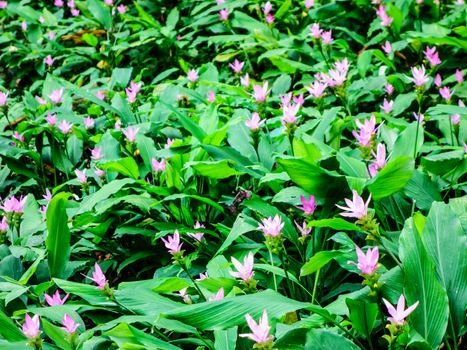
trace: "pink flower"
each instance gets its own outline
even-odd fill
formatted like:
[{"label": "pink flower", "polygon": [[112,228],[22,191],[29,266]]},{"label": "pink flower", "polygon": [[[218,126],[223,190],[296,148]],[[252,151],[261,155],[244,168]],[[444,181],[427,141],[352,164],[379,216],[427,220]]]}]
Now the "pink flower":
[{"label": "pink flower", "polygon": [[271,14],[267,14],[266,17],[266,21],[268,24],[272,24],[273,23],[275,19],[273,15]]},{"label": "pink flower", "polygon": [[83,123],[84,121],[84,125],[86,129],[90,129],[94,127],[95,121],[94,123],[94,119],[89,116],[86,118],[84,118]]},{"label": "pink flower", "polygon": [[0,9],[4,9],[7,8],[8,4],[8,2],[6,1],[0,1]]},{"label": "pink flower", "polygon": [[209,278],[208,273],[208,272],[204,273],[200,273],[199,278],[197,280],[199,281]]},{"label": "pink flower", "polygon": [[240,77],[240,81],[242,86],[247,87],[249,87],[250,83],[249,76],[247,72],[246,75],[244,77]]},{"label": "pink flower", "polygon": [[55,32],[51,31],[48,36],[49,38],[49,40],[54,40],[55,38]]},{"label": "pink flower", "polygon": [[263,6],[263,12],[265,15],[269,14],[272,9],[272,5],[270,1],[266,2]]},{"label": "pink flower", "polygon": [[0,206],[0,209],[2,209],[7,213],[23,213],[24,211],[24,206],[27,200],[27,196],[23,198],[21,195],[19,199],[13,196],[11,198],[5,199],[3,205]]},{"label": "pink flower", "polygon": [[91,150],[91,157],[94,161],[98,161],[99,160],[104,156],[102,152],[102,147],[97,147]]},{"label": "pink flower", "polygon": [[393,20],[393,18],[387,15],[386,11],[382,3],[376,11],[377,16],[381,19],[381,25],[385,27],[390,26]]},{"label": "pink flower", "polygon": [[321,34],[323,31],[320,27],[318,23],[314,23],[309,29],[311,34],[313,38],[317,39],[321,37]]},{"label": "pink flower", "polygon": [[463,70],[456,69],[456,71],[455,76],[458,83],[461,84],[464,80],[463,74]]},{"label": "pink flower", "polygon": [[164,145],[164,149],[166,149],[170,148],[174,141],[173,139],[169,138],[168,137],[166,144]]},{"label": "pink flower", "polygon": [[321,34],[321,38],[324,44],[326,45],[330,45],[334,40],[332,37],[332,30],[328,30],[330,31],[323,31]]},{"label": "pink flower", "polygon": [[390,83],[386,83],[385,86],[385,92],[389,95],[390,95],[394,92],[394,88],[393,87]]},{"label": "pink flower", "polygon": [[123,129],[122,131],[125,136],[130,143],[135,142],[137,133],[141,129],[139,128],[135,128],[131,126],[128,126],[127,129]]},{"label": "pink flower", "polygon": [[29,339],[37,338],[40,334],[40,324],[39,315],[35,315],[31,318],[28,313],[27,315],[26,313],[24,323],[22,327],[22,331],[25,336]]},{"label": "pink flower", "polygon": [[94,172],[96,176],[100,177],[100,178],[105,176],[105,171],[96,167],[95,170],[95,172]]},{"label": "pink flower", "polygon": [[121,14],[124,14],[126,11],[126,6],[125,6],[122,4],[121,4],[117,7],[117,11]]},{"label": "pink flower", "polygon": [[0,106],[2,106],[6,105],[8,96],[9,94],[9,92],[3,93],[5,92],[0,91]]},{"label": "pink flower", "polygon": [[104,2],[105,4],[110,6],[113,5],[113,0],[104,0]]},{"label": "pink flower", "polygon": [[70,10],[72,11],[70,11],[73,17],[75,17],[79,16],[80,12],[78,9],[74,8],[72,9]]},{"label": "pink flower", "polygon": [[461,119],[459,114],[454,114],[450,116],[452,124],[454,125],[458,125],[460,123],[460,119]]},{"label": "pink flower", "polygon": [[253,112],[250,120],[245,121],[245,125],[253,132],[259,130],[260,126],[265,123],[265,120],[262,120],[257,112]]},{"label": "pink flower", "polygon": [[378,247],[371,249],[370,247],[365,255],[362,250],[357,246],[356,251],[358,259],[358,263],[351,261],[347,262],[356,266],[360,270],[362,274],[367,275],[372,275],[376,271],[378,263],[379,256],[379,252]]},{"label": "pink flower", "polygon": [[53,115],[49,113],[48,112],[46,119],[46,120],[49,125],[50,126],[54,126],[56,124],[57,120],[57,118]]},{"label": "pink flower", "polygon": [[359,133],[358,134],[355,130],[351,132],[358,141],[358,145],[359,144],[364,147],[365,147],[369,146],[372,139],[376,131],[375,124],[376,124],[376,120],[374,114],[373,116],[372,114],[370,119],[365,119],[363,125],[357,118],[356,123],[359,129]]},{"label": "pink flower", "polygon": [[232,256],[231,260],[237,271],[237,272],[230,271],[229,273],[234,277],[239,278],[243,281],[248,281],[253,278],[254,272],[253,273],[254,260],[254,256],[252,252],[248,252],[250,253],[246,256],[245,256],[243,261],[243,265],[236,259]]},{"label": "pink flower", "polygon": [[158,159],[152,158],[151,162],[153,171],[156,172],[161,172],[165,171],[166,167],[166,164],[165,159],[161,159],[161,161],[156,160]]},{"label": "pink flower", "polygon": [[99,90],[95,95],[95,97],[96,97],[101,100],[103,100],[101,101],[105,100],[105,96],[102,91]]},{"label": "pink flower", "polygon": [[253,89],[254,93],[252,95],[256,101],[257,102],[263,102],[266,100],[267,96],[272,89],[269,89],[268,91],[268,83],[267,81],[263,83],[263,86],[259,85],[253,85]]},{"label": "pink flower", "polygon": [[44,61],[47,66],[52,66],[54,61],[54,60],[51,55],[48,55],[45,59]]},{"label": "pink flower", "polygon": [[55,6],[59,7],[63,7],[64,5],[64,1],[62,0],[55,0],[54,3]]},{"label": "pink flower", "polygon": [[434,79],[434,82],[435,86],[440,87],[441,87],[442,83],[442,78],[440,74],[439,73],[437,74],[436,75]]},{"label": "pink flower", "polygon": [[208,101],[212,103],[215,102],[215,92],[212,90],[210,90],[208,94]]},{"label": "pink flower", "polygon": [[415,310],[419,303],[418,301],[411,306],[405,310],[405,299],[403,293],[399,299],[397,303],[397,309],[392,305],[385,299],[383,297],[383,302],[384,302],[391,317],[388,317],[388,320],[392,323],[398,325],[405,325],[405,319]]},{"label": "pink flower", "polygon": [[421,114],[418,114],[414,112],[413,111],[413,115],[415,119],[416,120],[421,124],[419,125],[423,125],[425,123],[424,120],[424,114],[420,113]]},{"label": "pink flower", "polygon": [[86,170],[85,168],[83,171],[78,170],[80,169],[75,169],[75,171],[74,171],[77,177],[79,183],[81,184],[85,184],[87,182],[87,178],[85,174]]},{"label": "pink flower", "polygon": [[357,191],[353,190],[352,189],[353,197],[352,201],[346,198],[345,197],[345,202],[348,207],[341,206],[339,205],[335,205],[339,208],[343,210],[348,211],[347,213],[340,213],[341,216],[348,217],[352,217],[360,219],[366,216],[368,212],[368,206],[371,199],[371,193],[365,204],[363,200],[358,194]]},{"label": "pink flower", "polygon": [[377,150],[376,155],[372,150],[372,154],[375,158],[375,160],[370,164],[369,169],[370,175],[373,177],[377,174],[378,170],[382,169],[386,164],[386,149],[384,145],[385,144],[379,143],[377,146]]},{"label": "pink flower", "polygon": [[178,230],[175,230],[173,236],[168,235],[168,241],[164,238],[162,237],[161,239],[164,243],[170,254],[175,254],[180,252],[183,243],[180,243],[180,236]]},{"label": "pink flower", "polygon": [[[201,242],[204,235],[204,233],[202,232],[193,233],[191,232],[186,233],[191,237],[200,242]],[[195,229],[205,228],[205,226],[201,224],[197,221],[196,222],[194,226]]]},{"label": "pink flower", "polygon": [[314,6],[314,0],[305,0],[305,7],[308,9]]},{"label": "pink flower", "polygon": [[[330,69],[328,72],[330,79],[327,79],[327,84],[330,86],[341,86],[345,82],[347,73],[346,71],[340,71],[336,69]],[[325,74],[323,77],[328,78]]]},{"label": "pink flower", "polygon": [[44,294],[44,297],[49,306],[63,305],[69,296],[69,294],[67,294],[61,299],[59,291],[57,290],[53,295],[52,297],[47,294]]},{"label": "pink flower", "polygon": [[43,199],[49,201],[52,199],[52,194],[48,188],[46,188],[46,192],[44,196],[43,194]]},{"label": "pink flower", "polygon": [[380,106],[386,114],[389,114],[391,111],[393,106],[393,102],[392,100],[388,101],[385,97],[383,104],[383,105]]},{"label": "pink flower", "polygon": [[52,102],[52,103],[57,104],[61,102],[62,100],[63,93],[64,89],[62,88],[58,90],[53,90],[51,95],[48,96]]},{"label": "pink flower", "polygon": [[85,276],[90,279],[95,283],[97,284],[97,288],[103,290],[106,286],[108,282],[102,270],[99,265],[100,264],[95,263],[94,270],[96,270],[92,273],[92,277]]},{"label": "pink flower", "polygon": [[281,219],[281,217],[277,214],[273,217],[275,218],[270,217],[265,219],[262,219],[262,224],[258,224],[258,229],[262,230],[265,236],[275,237],[280,235],[284,224]]},{"label": "pink flower", "polygon": [[452,96],[452,92],[451,94],[449,87],[446,86],[439,89],[439,92],[442,97],[447,101],[445,102],[449,102]]},{"label": "pink flower", "polygon": [[0,232],[2,232],[2,233],[8,230],[9,228],[9,226],[7,222],[7,217],[3,216],[3,217],[0,223]]},{"label": "pink flower", "polygon": [[426,49],[424,52],[426,58],[429,62],[431,66],[435,66],[441,64],[441,60],[439,58],[438,52],[436,52],[436,46],[435,46],[431,48],[430,47],[426,47]]},{"label": "pink flower", "polygon": [[47,101],[46,101],[39,96],[36,95],[35,98],[37,102],[41,105],[46,105],[47,103]]},{"label": "pink flower", "polygon": [[131,103],[135,102],[136,100],[136,96],[140,90],[141,88],[142,82],[136,83],[133,81],[130,82],[130,87],[125,89],[125,90],[127,96],[127,100]]},{"label": "pink flower", "polygon": [[412,67],[411,70],[413,77],[414,78],[410,78],[409,76],[409,80],[413,81],[416,86],[422,86],[427,83],[429,79],[425,71],[425,67],[422,65],[420,68]]},{"label": "pink flower", "polygon": [[309,200],[305,200],[307,199],[302,195],[300,195],[300,199],[302,204],[302,206],[297,206],[297,208],[303,211],[305,215],[312,215],[316,209],[315,201],[315,197],[312,195],[310,195]]},{"label": "pink flower", "polygon": [[208,299],[208,301],[213,301],[220,300],[224,299],[224,288],[220,288],[216,294],[216,295]]},{"label": "pink flower", "polygon": [[67,314],[65,314],[62,320],[62,324],[65,326],[61,328],[63,329],[70,334],[74,333],[77,329],[79,326],[79,324],[74,322],[74,320]]},{"label": "pink flower", "polygon": [[301,227],[297,222],[294,221],[295,225],[302,236],[306,236],[310,234],[312,230],[312,228],[308,228],[306,221],[303,222]]},{"label": "pink flower", "polygon": [[216,0],[217,5],[221,5],[225,3],[225,0]]},{"label": "pink flower", "polygon": [[241,334],[238,336],[248,338],[254,341],[258,346],[265,345],[273,340],[273,336],[269,334],[271,327],[268,322],[267,310],[265,310],[259,320],[258,325],[248,313],[245,317],[247,321],[249,327],[252,333],[246,334]]},{"label": "pink flower", "polygon": [[381,46],[384,52],[388,55],[392,52],[392,47],[389,41],[386,41],[384,45],[382,46]]},{"label": "pink flower", "polygon": [[67,134],[70,132],[73,126],[73,124],[68,122],[64,120],[63,120],[59,123],[58,128],[62,133],[66,135]]},{"label": "pink flower", "polygon": [[226,21],[228,20],[229,12],[229,10],[227,9],[223,9],[219,11],[219,16],[221,20]]},{"label": "pink flower", "polygon": [[308,91],[312,97],[316,98],[320,98],[323,94],[327,86],[325,83],[321,83],[320,81],[316,80],[309,86],[311,87],[305,86],[305,87]]},{"label": "pink flower", "polygon": [[229,65],[236,74],[237,72],[237,74],[241,72],[243,68],[244,64],[244,62],[239,61],[236,59],[235,58],[233,65],[231,62]]},{"label": "pink flower", "polygon": [[304,97],[302,92],[299,96],[295,96],[292,98],[294,103],[296,103],[298,105],[302,106],[304,103]]},{"label": "pink flower", "polygon": [[24,139],[24,135],[19,134],[16,130],[13,134],[13,138],[14,138],[19,141],[22,142],[24,142],[25,138]]},{"label": "pink flower", "polygon": [[283,112],[283,116],[281,119],[281,123],[286,127],[288,126],[297,124],[297,118],[296,116],[299,110],[300,106],[299,104],[288,104],[282,106]]},{"label": "pink flower", "polygon": [[188,80],[192,82],[196,82],[197,81],[199,77],[198,72],[197,70],[192,69],[188,71],[187,76]]},{"label": "pink flower", "polygon": [[70,0],[67,2],[67,6],[70,8],[74,8],[75,6],[74,0]]}]

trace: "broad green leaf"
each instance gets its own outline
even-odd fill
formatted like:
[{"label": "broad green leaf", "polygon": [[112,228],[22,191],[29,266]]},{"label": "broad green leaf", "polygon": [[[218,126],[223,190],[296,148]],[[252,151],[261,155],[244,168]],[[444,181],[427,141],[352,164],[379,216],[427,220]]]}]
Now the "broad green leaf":
[{"label": "broad green leaf", "polygon": [[4,314],[2,310],[0,308],[0,335],[7,340],[12,342],[21,341],[25,341],[25,337],[18,327],[14,324],[8,316]]},{"label": "broad green leaf", "polygon": [[308,332],[307,336],[307,340],[305,345],[305,349],[322,350],[360,350],[360,348],[352,342],[343,336],[337,333],[324,329],[313,329]]},{"label": "broad green leaf", "polygon": [[58,287],[67,293],[73,294],[78,296],[85,300],[90,304],[96,306],[115,306],[116,304],[101,293],[103,292],[99,289],[98,289],[96,285],[92,285],[63,280],[55,278],[53,280]]},{"label": "broad green leaf", "polygon": [[402,132],[398,136],[394,144],[391,156],[393,160],[394,158],[401,156],[406,157],[408,156],[413,157],[415,149],[415,154],[417,154],[422,146],[424,141],[424,132],[423,130],[424,126],[416,122],[413,122]]},{"label": "broad green leaf", "polygon": [[327,227],[331,228],[335,230],[360,231],[362,230],[358,226],[347,221],[341,218],[328,218],[330,219],[312,220],[308,222],[308,227]]},{"label": "broad green leaf", "polygon": [[68,217],[66,211],[66,203],[71,194],[69,193],[59,193],[53,197],[48,206],[47,211],[47,233],[46,245],[48,256],[48,264],[51,277],[63,277],[70,258],[70,239],[71,235],[68,226]]},{"label": "broad green leaf", "polygon": [[194,162],[188,164],[197,174],[208,177],[214,179],[224,179],[233,176],[243,174],[230,167],[229,164],[230,162],[227,160],[223,160],[221,161],[215,161],[207,162],[209,161],[201,162]]},{"label": "broad green leaf", "polygon": [[414,165],[414,161],[409,157],[399,157],[389,162],[367,185],[368,189],[371,193],[374,200],[378,200],[391,195],[403,189],[412,176]]},{"label": "broad green leaf", "polygon": [[104,3],[97,0],[88,0],[87,5],[87,7],[90,12],[97,20],[106,30],[110,30],[112,26],[112,17],[110,12],[110,8],[104,5]]},{"label": "broad green leaf", "polygon": [[120,173],[123,175],[130,177],[134,179],[139,179],[139,174],[138,165],[134,159],[129,157],[126,157],[114,162],[108,162],[101,165],[100,168],[104,170],[115,171]]},{"label": "broad green leaf", "polygon": [[372,330],[373,330],[378,312],[378,305],[375,303],[368,303],[364,301],[358,300],[347,299],[346,302],[350,312],[349,316],[352,323],[352,327],[357,330],[360,334],[364,336],[368,339],[370,339]]},{"label": "broad green leaf", "polygon": [[[434,264],[422,243],[419,232],[414,227],[412,219],[408,219],[405,224],[400,236],[399,245],[399,254],[402,264],[402,269],[404,273],[406,305],[411,305],[418,301],[419,305],[409,317],[409,321],[411,325],[430,345],[434,349],[438,348],[446,331],[448,322],[449,310],[448,297],[437,277]],[[397,300],[390,300],[394,305]]]},{"label": "broad green leaf", "polygon": [[432,207],[427,217],[421,238],[429,257],[434,261],[438,277],[448,296],[451,316],[450,321],[455,330],[456,338],[460,334],[461,328],[464,323],[465,312],[467,300],[467,277],[465,272],[467,271],[467,256],[462,248],[467,246],[466,235],[456,214],[452,211],[448,205],[441,202],[434,202]]},{"label": "broad green leaf", "polygon": [[438,188],[436,184],[431,179],[428,175],[418,170],[414,172],[412,177],[407,184],[404,189],[404,193],[410,198],[415,200],[415,204],[417,208],[424,210],[428,210],[431,206],[434,201],[441,201],[441,196]]},{"label": "broad green leaf", "polygon": [[235,350],[236,348],[237,336],[238,327],[232,327],[232,328],[224,330],[215,330],[214,333],[214,338],[215,340],[214,345],[215,349],[231,350]]},{"label": "broad green leaf", "polygon": [[308,275],[317,271],[327,264],[332,260],[344,254],[344,252],[336,250],[330,251],[322,251],[318,252],[307,262],[303,265],[300,271],[300,276],[304,276]]}]

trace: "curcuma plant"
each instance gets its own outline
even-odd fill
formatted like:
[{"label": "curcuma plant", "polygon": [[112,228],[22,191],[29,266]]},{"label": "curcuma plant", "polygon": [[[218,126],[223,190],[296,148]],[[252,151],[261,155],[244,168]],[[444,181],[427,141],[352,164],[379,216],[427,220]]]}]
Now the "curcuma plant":
[{"label": "curcuma plant", "polygon": [[395,0],[353,1],[161,0],[8,0],[0,4],[0,350],[229,349],[296,349],[339,350],[464,349],[467,293],[467,149],[466,96],[467,7],[463,1]]}]

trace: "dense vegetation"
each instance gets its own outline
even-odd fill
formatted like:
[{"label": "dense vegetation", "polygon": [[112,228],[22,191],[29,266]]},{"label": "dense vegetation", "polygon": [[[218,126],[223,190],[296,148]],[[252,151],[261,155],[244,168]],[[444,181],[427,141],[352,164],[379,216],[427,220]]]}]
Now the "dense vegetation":
[{"label": "dense vegetation", "polygon": [[467,208],[467,121],[465,72],[467,67],[467,7],[462,0],[324,1],[191,0],[173,1],[151,0],[25,0],[0,2],[0,349],[53,349],[76,350],[133,349],[434,349],[461,349],[465,344]]}]

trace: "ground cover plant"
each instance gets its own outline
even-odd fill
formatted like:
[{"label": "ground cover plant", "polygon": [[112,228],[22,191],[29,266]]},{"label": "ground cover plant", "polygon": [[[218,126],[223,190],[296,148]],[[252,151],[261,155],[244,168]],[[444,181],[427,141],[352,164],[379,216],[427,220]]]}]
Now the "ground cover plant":
[{"label": "ground cover plant", "polygon": [[0,1],[0,349],[62,349],[66,350],[145,349],[460,349],[465,346],[467,189],[467,121],[465,72],[467,67],[467,7],[462,0],[327,1],[185,0],[82,0]]}]

